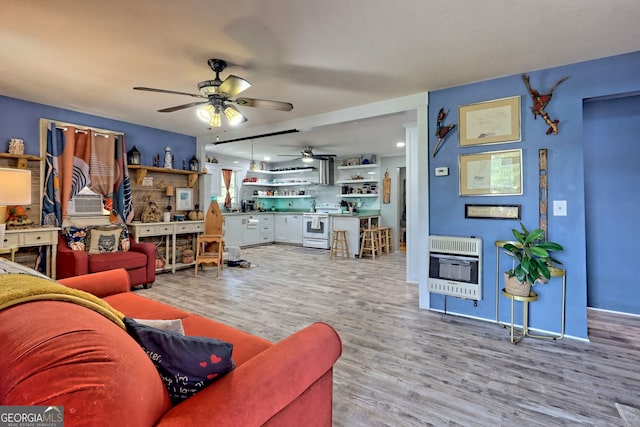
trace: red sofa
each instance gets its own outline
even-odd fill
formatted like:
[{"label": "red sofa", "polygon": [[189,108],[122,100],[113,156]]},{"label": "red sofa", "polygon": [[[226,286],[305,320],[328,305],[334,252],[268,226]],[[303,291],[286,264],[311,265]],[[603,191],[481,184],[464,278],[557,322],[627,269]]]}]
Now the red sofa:
[{"label": "red sofa", "polygon": [[156,246],[151,243],[138,243],[132,240],[130,242],[130,249],[126,252],[121,251],[89,255],[86,251],[70,249],[65,238],[59,234],[56,268],[56,277],[60,279],[120,268],[124,268],[129,273],[131,287],[142,285],[146,288],[150,288],[155,280],[156,266]]},{"label": "red sofa", "polygon": [[94,310],[69,302],[50,300],[26,302],[0,310],[0,340],[3,350],[0,356],[0,405],[23,405],[64,406],[64,426],[217,426],[332,426],[332,367],[342,353],[341,341],[334,329],[323,323],[315,323],[275,344],[218,322],[148,299],[130,291],[129,276],[123,269],[105,272],[59,280],[63,285],[93,293],[129,317],[141,319],[181,319],[186,334],[217,338],[232,343],[235,369],[179,404],[172,406],[166,389],[157,371],[143,349],[120,327]]}]

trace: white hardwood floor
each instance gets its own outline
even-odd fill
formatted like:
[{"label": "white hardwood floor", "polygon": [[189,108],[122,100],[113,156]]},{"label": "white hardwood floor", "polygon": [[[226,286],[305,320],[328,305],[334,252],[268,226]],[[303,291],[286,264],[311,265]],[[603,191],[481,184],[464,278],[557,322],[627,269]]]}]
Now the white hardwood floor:
[{"label": "white hardwood floor", "polygon": [[624,426],[615,406],[616,402],[640,408],[640,326],[636,317],[590,312],[590,342],[567,339],[556,342],[527,338],[516,346],[509,342],[508,331],[492,323],[452,316],[419,309],[417,287],[405,283],[405,253],[390,254],[377,259],[329,259],[327,251],[282,245],[270,245],[242,250],[242,257],[252,263],[252,268],[224,268],[219,278],[215,279],[215,269],[208,268],[195,279],[193,269],[159,275],[153,288],[137,291],[146,296],[223,322],[273,341],[277,341],[315,321],[326,321],[335,327],[342,337],[344,351],[334,370],[334,426]]}]

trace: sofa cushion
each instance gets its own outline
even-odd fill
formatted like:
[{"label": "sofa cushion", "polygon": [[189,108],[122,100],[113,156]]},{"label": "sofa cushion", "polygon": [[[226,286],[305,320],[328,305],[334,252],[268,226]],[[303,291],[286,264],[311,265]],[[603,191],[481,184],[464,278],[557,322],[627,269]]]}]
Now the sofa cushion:
[{"label": "sofa cushion", "polygon": [[138,268],[145,268],[147,264],[147,256],[138,252],[119,252],[96,254],[89,256],[89,272],[91,273],[121,268],[128,270]]},{"label": "sofa cushion", "polygon": [[233,345],[218,339],[194,336],[185,336],[178,333],[163,330],[139,323],[130,318],[125,318],[124,322],[130,335],[140,344],[156,367],[168,391],[174,405],[186,399],[235,368],[232,357]]}]

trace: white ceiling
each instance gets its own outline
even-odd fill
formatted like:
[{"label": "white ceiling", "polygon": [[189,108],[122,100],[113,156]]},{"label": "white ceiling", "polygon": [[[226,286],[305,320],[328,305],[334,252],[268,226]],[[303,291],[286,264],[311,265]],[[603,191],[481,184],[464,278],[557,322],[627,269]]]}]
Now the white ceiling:
[{"label": "white ceiling", "polygon": [[[234,74],[253,83],[241,96],[292,102],[295,108],[290,112],[239,107],[248,118],[241,133],[251,135],[253,128],[481,80],[640,50],[640,0],[590,0],[572,1],[462,0],[451,2],[428,0],[268,0],[179,0],[40,1],[32,0],[3,0],[0,10],[0,94],[21,99],[194,136],[205,136],[213,142],[218,132],[224,140],[227,127],[211,130],[196,117],[194,108],[172,113],[157,113],[158,109],[194,101],[186,96],[135,91],[131,87],[143,86],[197,93],[197,83],[215,77],[206,62],[210,58],[222,58],[231,63],[221,78]],[[358,153],[403,154],[393,145],[405,135],[401,124],[416,117],[411,113],[314,130],[282,137],[254,141],[256,160],[265,155],[297,154],[304,145],[312,145],[317,153],[354,154]],[[248,158],[250,142],[217,145],[214,152]]]}]

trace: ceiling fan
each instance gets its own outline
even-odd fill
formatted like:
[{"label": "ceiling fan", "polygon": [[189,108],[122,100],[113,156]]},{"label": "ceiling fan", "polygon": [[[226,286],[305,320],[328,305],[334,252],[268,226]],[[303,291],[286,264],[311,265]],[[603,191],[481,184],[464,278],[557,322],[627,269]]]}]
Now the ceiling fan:
[{"label": "ceiling fan", "polygon": [[[336,154],[314,154],[311,146],[305,146],[298,158],[302,159],[303,162],[308,163],[312,162],[314,159],[323,160],[327,160],[332,157],[336,157]],[[299,156],[297,155],[279,155],[282,156]]]},{"label": "ceiling fan", "polygon": [[239,94],[251,86],[247,80],[231,74],[224,80],[220,80],[220,74],[227,66],[226,61],[219,59],[209,59],[208,64],[216,74],[215,79],[203,81],[198,84],[199,94],[144,87],[136,87],[132,89],[147,91],[183,95],[205,99],[205,101],[198,101],[158,110],[163,113],[178,111],[187,108],[202,105],[198,110],[198,116],[212,127],[221,127],[221,114],[224,114],[231,125],[236,125],[247,120],[237,108],[229,103],[248,107],[267,108],[284,111],[289,111],[293,109],[293,105],[287,102],[241,97],[233,99]]}]

